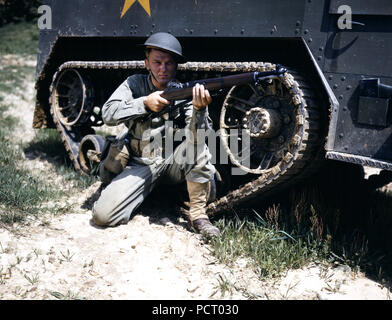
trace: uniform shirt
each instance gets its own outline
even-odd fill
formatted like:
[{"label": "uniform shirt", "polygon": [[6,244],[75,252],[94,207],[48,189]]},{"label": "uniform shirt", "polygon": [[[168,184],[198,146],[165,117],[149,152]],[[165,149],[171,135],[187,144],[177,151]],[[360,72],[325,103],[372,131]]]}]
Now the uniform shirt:
[{"label": "uniform shirt", "polygon": [[[142,140],[146,138],[146,133],[143,137],[143,133],[148,132],[149,136],[153,137],[160,133],[164,139],[165,129],[165,119],[161,117],[145,120],[146,116],[152,112],[144,105],[143,98],[157,90],[153,84],[150,75],[140,74],[136,74],[127,78],[115,91],[104,105],[102,109],[102,118],[106,125],[113,126],[123,123],[126,125],[128,137],[132,139]],[[190,129],[196,139],[198,129],[207,129],[211,128],[211,123],[209,119],[207,108],[196,111],[191,102],[188,102],[181,110],[185,119],[185,126]],[[174,103],[179,103],[182,101],[177,101]]]}]

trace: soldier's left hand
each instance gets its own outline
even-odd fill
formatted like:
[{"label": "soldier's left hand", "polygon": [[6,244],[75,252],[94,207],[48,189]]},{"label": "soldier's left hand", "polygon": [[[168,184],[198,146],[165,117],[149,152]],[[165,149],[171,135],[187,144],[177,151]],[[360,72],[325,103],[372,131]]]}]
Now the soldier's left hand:
[{"label": "soldier's left hand", "polygon": [[196,84],[193,88],[193,98],[192,102],[193,106],[197,109],[202,109],[206,108],[206,106],[212,102],[212,99],[208,90],[206,89],[205,89],[204,85],[198,84]]}]

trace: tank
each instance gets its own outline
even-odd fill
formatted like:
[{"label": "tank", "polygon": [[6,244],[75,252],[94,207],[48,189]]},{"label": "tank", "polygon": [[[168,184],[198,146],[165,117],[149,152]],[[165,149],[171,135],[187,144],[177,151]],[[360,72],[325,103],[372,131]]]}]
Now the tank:
[{"label": "tank", "polygon": [[[76,170],[89,174],[100,160],[105,139],[99,130],[102,125],[101,108],[115,89],[130,75],[144,72],[144,56],[140,46],[154,32],[169,32],[179,39],[188,62],[179,65],[177,77],[181,82],[223,76],[244,72],[273,70],[278,63],[288,69],[284,77],[228,88],[215,94],[209,110],[215,132],[220,132],[215,137],[217,154],[214,163],[220,174],[220,186],[215,200],[208,205],[208,212],[212,214],[269,194],[291,185],[316,172],[326,158],[382,169],[387,172],[392,170],[391,100],[392,92],[392,60],[388,58],[392,49],[392,6],[389,0],[359,1],[349,0],[271,0],[193,0],[171,1],[145,0],[48,0],[43,2],[46,24],[41,23],[36,84],[37,93],[33,128],[57,128]],[[245,140],[241,132],[250,133],[248,161],[242,161],[240,152],[230,147],[233,141],[241,146]],[[237,168],[241,174],[233,174]],[[233,128],[242,128],[234,133]]]}]

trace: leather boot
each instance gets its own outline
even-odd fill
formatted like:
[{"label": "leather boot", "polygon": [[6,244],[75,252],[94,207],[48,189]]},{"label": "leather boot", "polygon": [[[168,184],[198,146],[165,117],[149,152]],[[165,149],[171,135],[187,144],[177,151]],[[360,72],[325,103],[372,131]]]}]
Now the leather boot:
[{"label": "leather boot", "polygon": [[220,236],[220,232],[218,228],[214,226],[213,226],[208,218],[201,218],[194,220],[193,223],[194,228],[200,233],[207,236],[212,237],[218,237]]},{"label": "leather boot", "polygon": [[203,183],[199,183],[187,181],[187,186],[190,202],[189,201],[190,209],[189,207],[188,217],[193,227],[199,232],[208,236],[219,236],[220,232],[218,228],[214,227],[211,223],[206,213],[206,207],[210,189],[209,182]]}]

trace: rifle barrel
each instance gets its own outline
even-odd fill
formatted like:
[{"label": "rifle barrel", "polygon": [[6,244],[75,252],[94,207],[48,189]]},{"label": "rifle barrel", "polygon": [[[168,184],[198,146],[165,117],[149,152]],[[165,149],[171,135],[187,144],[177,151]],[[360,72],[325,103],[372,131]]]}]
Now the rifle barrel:
[{"label": "rifle barrel", "polygon": [[168,100],[179,100],[186,99],[192,97],[192,93],[193,87],[197,84],[203,84],[206,89],[213,91],[221,89],[227,87],[231,87],[235,85],[240,85],[255,82],[259,79],[273,76],[277,76],[287,71],[286,69],[280,67],[280,66],[275,70],[268,71],[264,72],[253,72],[243,73],[232,75],[216,78],[204,79],[187,82],[183,84],[178,87],[170,88],[166,88],[161,95],[164,98]]},{"label": "rifle barrel", "polygon": [[250,73],[245,73],[233,75],[217,78],[204,79],[187,82],[183,84],[180,88],[169,88],[165,89],[161,96],[168,100],[177,100],[186,99],[192,96],[192,91],[194,86],[198,83],[203,85],[207,90],[212,91],[218,90],[226,87],[230,87],[236,85],[244,84],[249,83],[255,80],[255,76],[258,72],[248,72]]}]

